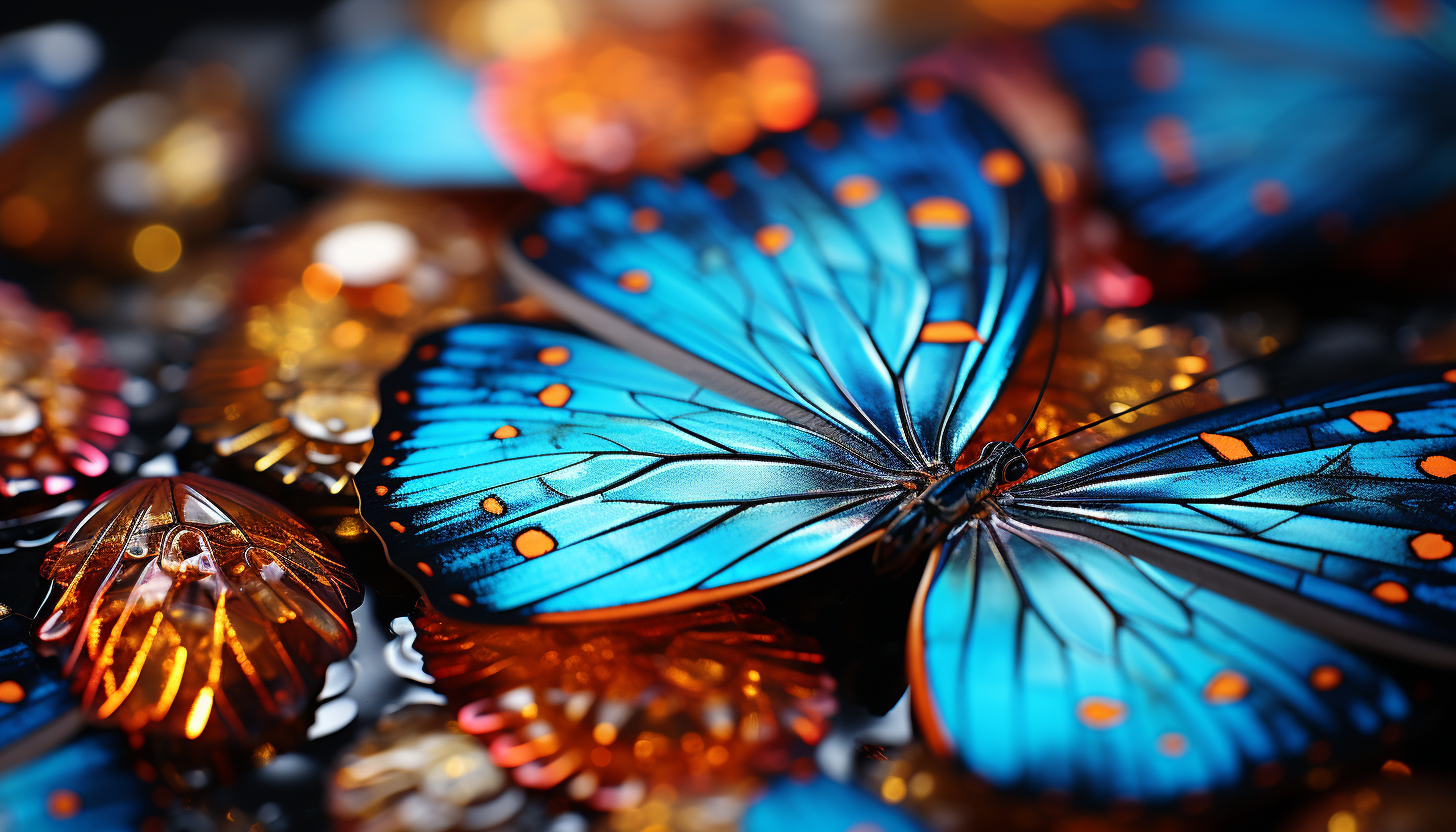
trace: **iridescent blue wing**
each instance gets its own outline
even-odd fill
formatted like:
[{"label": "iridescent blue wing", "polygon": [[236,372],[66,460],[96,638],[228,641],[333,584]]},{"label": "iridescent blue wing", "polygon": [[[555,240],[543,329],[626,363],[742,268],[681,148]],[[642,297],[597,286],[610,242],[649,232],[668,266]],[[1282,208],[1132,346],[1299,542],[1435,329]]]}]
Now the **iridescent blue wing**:
[{"label": "iridescent blue wing", "polygon": [[0,768],[36,753],[51,742],[58,741],[79,727],[73,700],[59,671],[35,652],[29,640],[31,620],[15,614],[0,616]]},{"label": "iridescent blue wing", "polygon": [[1456,186],[1456,1],[1389,5],[1365,0],[1293,0],[1272,5],[1253,0],[1162,0],[1146,3],[1135,15],[1065,24],[1050,35],[1050,53],[1086,111],[1107,187],[1146,234],[1225,254],[1313,232],[1321,222],[1347,225],[1426,200]]},{"label": "iridescent blue wing", "polygon": [[289,92],[278,120],[278,143],[287,163],[311,172],[351,176],[412,186],[513,185],[517,182],[489,144],[477,120],[478,90],[474,71],[454,64],[427,43],[405,39],[362,48],[337,50],[320,55],[299,77]]},{"label": "iridescent blue wing", "polygon": [[1003,132],[965,100],[929,92],[771,140],[754,153],[732,157],[680,183],[641,178],[621,192],[599,194],[574,207],[552,210],[518,234],[505,262],[511,276],[585,330],[717,391],[814,430],[881,465],[917,470],[943,469],[954,461],[991,405],[1033,324],[1049,252],[1047,207],[1034,178]]},{"label": "iridescent blue wing", "polygon": [[1383,725],[1406,717],[1408,702],[1395,683],[1341,648],[1221,595],[1182,580],[1087,537],[1026,523],[998,511],[952,536],[927,573],[912,621],[909,652],[915,711],[933,747],[941,753],[957,753],[973,771],[1001,787],[1072,794],[1095,800],[1156,802],[1235,787],[1260,765],[1266,775],[1324,742],[1330,752],[1370,742]]},{"label": "iridescent blue wing", "polygon": [[114,735],[90,735],[77,740],[43,757],[0,774],[0,830],[27,830],[105,832],[135,832],[146,818],[155,813],[150,804],[150,788],[132,773],[124,743]]},{"label": "iridescent blue wing", "polygon": [[1456,664],[1456,479],[1456,371],[1425,370],[1376,382],[1348,384],[1291,399],[1253,402],[1160,428],[1113,443],[1011,489],[1000,501],[1017,516],[1090,536],[1173,573],[1300,624],[1369,647],[1427,661]]},{"label": "iridescent blue wing", "polygon": [[873,468],[828,440],[774,415],[732,401],[638,358],[582,336],[518,325],[481,324],[461,326],[425,340],[381,386],[386,404],[370,459],[358,476],[365,516],[385,541],[391,560],[419,584],[435,606],[457,617],[558,613],[640,604],[672,595],[677,607],[750,591],[757,581],[778,581],[852,543],[878,516],[909,494],[896,472]]},{"label": "iridescent blue wing", "polygon": [[747,809],[740,826],[741,832],[780,832],[787,830],[805,832],[921,832],[924,828],[907,814],[882,802],[864,791],[820,775],[806,781],[782,778],[775,782]]}]

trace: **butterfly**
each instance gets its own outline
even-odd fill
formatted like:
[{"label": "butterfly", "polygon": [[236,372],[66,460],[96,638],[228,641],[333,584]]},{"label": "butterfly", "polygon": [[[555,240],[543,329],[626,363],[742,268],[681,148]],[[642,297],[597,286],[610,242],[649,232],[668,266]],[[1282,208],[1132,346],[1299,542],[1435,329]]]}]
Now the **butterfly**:
[{"label": "butterfly", "polygon": [[1049,32],[1048,49],[1068,85],[1084,106],[1108,190],[1145,234],[1212,252],[1234,254],[1250,248],[1338,234],[1395,210],[1414,207],[1456,187],[1456,3],[1451,0],[1297,0],[1272,7],[1252,0],[1157,0],[1128,16],[1069,22]]},{"label": "butterfly", "polygon": [[90,832],[132,832],[157,811],[152,807],[150,790],[131,770],[125,745],[117,736],[106,734],[90,734],[26,764],[0,773],[0,830],[86,830]]},{"label": "butterfly", "polygon": [[[1007,440],[967,449],[1037,318],[1048,253],[1046,205],[1006,137],[968,102],[920,90],[894,104],[815,125],[677,183],[650,179],[548,213],[517,236],[506,260],[516,279],[599,339],[540,327],[496,323],[468,324],[424,339],[380,388],[385,405],[373,453],[358,477],[364,512],[398,565],[445,615],[486,620],[528,615],[542,622],[586,621],[683,608],[777,584],[857,551],[883,573],[927,564],[908,639],[914,709],[930,742],[997,784],[1148,801],[1235,785],[1252,767],[1287,759],[1328,738],[1361,742],[1409,712],[1400,689],[1353,654],[1242,603],[1248,601],[1356,640],[1439,662],[1451,660],[1447,562],[1412,555],[1409,539],[1454,534],[1446,480],[1414,470],[1413,447],[1440,457],[1452,384],[1441,377],[1301,403],[1265,403],[1230,409],[1192,434],[1180,423],[1115,444],[1028,481],[1025,452]],[[1393,603],[1385,581],[1407,588],[1410,604]]]}]

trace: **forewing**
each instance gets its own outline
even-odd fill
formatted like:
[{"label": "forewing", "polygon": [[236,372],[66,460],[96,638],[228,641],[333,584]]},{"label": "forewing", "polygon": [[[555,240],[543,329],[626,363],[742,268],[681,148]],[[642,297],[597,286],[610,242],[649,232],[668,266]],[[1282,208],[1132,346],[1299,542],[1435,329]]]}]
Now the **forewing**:
[{"label": "forewing", "polygon": [[1260,765],[1266,773],[1323,742],[1332,751],[1368,743],[1384,724],[1407,716],[1407,700],[1391,680],[1341,648],[1209,590],[1193,585],[1091,539],[1032,525],[999,513],[965,528],[946,543],[916,605],[910,644],[912,690],[920,723],[938,751],[957,753],[973,771],[1002,787],[1076,794],[1090,799],[1156,802],[1238,786]]},{"label": "forewing", "polygon": [[580,205],[552,210],[516,236],[506,264],[513,276],[586,330],[718,391],[812,428],[878,463],[912,469],[953,462],[996,396],[1032,327],[1049,250],[1047,209],[1033,173],[999,128],[967,102],[922,85],[920,94],[875,110],[813,125],[677,182],[640,178],[622,192],[598,194]]},{"label": "forewing", "polygon": [[1284,401],[1268,400],[1232,407],[1115,442],[1016,487],[1004,499],[1021,514],[1102,539],[1176,573],[1307,626],[1374,647],[1429,661],[1456,662],[1456,568],[1452,556],[1456,525],[1456,371],[1425,370],[1377,382],[1344,385]]},{"label": "forewing", "polygon": [[516,325],[466,325],[426,339],[382,387],[385,404],[374,451],[358,477],[365,516],[386,542],[391,560],[420,584],[434,606],[456,617],[556,613],[628,607],[605,615],[644,611],[635,606],[674,596],[665,606],[687,606],[772,583],[865,540],[874,520],[908,493],[893,473],[872,469],[834,443],[783,419],[727,399],[633,356],[579,335]]}]

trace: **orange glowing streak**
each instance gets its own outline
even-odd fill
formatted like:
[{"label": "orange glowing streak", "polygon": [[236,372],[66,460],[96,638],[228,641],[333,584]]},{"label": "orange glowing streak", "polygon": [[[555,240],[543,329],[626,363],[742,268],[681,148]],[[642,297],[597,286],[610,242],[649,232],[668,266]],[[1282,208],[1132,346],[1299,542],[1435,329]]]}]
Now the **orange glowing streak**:
[{"label": "orange glowing streak", "polygon": [[1384,431],[1390,428],[1394,422],[1393,416],[1385,412],[1374,410],[1362,410],[1351,413],[1348,417],[1350,421],[1366,432],[1375,433]]},{"label": "orange glowing streak", "polygon": [[531,622],[545,624],[563,624],[594,623],[681,611],[753,593],[809,573],[875,542],[883,535],[883,531],[876,531],[850,543],[810,563],[772,575],[710,589],[690,590],[655,600],[579,611],[542,613],[531,617]]},{"label": "orange glowing streak", "polygon": [[522,743],[515,743],[510,736],[500,736],[490,743],[489,752],[493,761],[504,768],[515,768],[554,753],[560,749],[560,739],[554,732]]},{"label": "orange glowing streak", "polygon": [[1100,696],[1086,696],[1076,705],[1076,716],[1087,727],[1096,730],[1108,730],[1124,723],[1128,713],[1127,705],[1119,700]]},{"label": "orange glowing streak", "polygon": [[427,577],[433,577],[433,570],[430,565],[422,561],[415,563],[415,568]]},{"label": "orange glowing streak", "polygon": [[114,713],[134,688],[142,670],[148,654],[162,623],[163,612],[159,610],[155,613],[149,628],[136,652],[120,687],[98,708],[97,715],[99,719],[105,719]]},{"label": "orange glowing streak", "polygon": [[153,709],[152,716],[153,720],[161,720],[169,711],[180,688],[185,671],[188,652],[185,646],[179,645],[174,653],[172,664],[165,684]]},{"label": "orange glowing streak", "polygon": [[1410,541],[1410,547],[1419,559],[1430,561],[1441,560],[1451,556],[1456,547],[1440,533],[1428,532],[1417,536]]},{"label": "orange glowing streak", "polygon": [[185,736],[189,739],[196,739],[204,730],[210,717],[213,700],[213,691],[211,687],[205,685],[199,692],[189,711],[184,730]]},{"label": "orange glowing streak", "polygon": [[954,230],[964,228],[970,224],[971,217],[969,209],[962,203],[949,197],[928,197],[917,202],[909,209],[909,220],[914,227],[926,230]]},{"label": "orange glowing streak", "polygon": [[1246,443],[1234,437],[1212,433],[1204,432],[1199,434],[1199,438],[1220,457],[1226,461],[1234,461],[1251,458],[1253,453]]},{"label": "orange glowing streak", "polygon": [[954,744],[945,732],[929,683],[925,657],[924,628],[924,614],[930,586],[943,553],[943,546],[937,546],[929,558],[913,601],[907,637],[906,658],[912,708],[917,721],[925,735],[927,744],[938,756],[948,756],[954,751]]},{"label": "orange glowing streak", "polygon": [[1431,476],[1443,479],[1449,478],[1456,474],[1456,460],[1443,455],[1433,455],[1425,458],[1420,464],[1421,470]]},{"label": "orange glowing streak", "polygon": [[975,342],[984,344],[984,340],[970,323],[965,321],[954,320],[948,321],[927,322],[923,325],[919,337],[920,342],[953,344]]},{"label": "orange glowing streak", "polygon": [[1232,670],[1221,670],[1212,677],[1206,685],[1203,691],[1203,698],[1211,704],[1219,705],[1235,703],[1244,699],[1248,694],[1250,687],[1247,678],[1242,674]]}]

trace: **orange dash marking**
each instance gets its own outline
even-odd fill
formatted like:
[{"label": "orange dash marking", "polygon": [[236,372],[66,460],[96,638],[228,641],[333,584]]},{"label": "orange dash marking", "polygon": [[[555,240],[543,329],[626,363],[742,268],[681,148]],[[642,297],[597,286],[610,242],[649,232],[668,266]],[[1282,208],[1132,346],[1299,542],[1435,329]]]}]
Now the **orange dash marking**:
[{"label": "orange dash marking", "polygon": [[1363,430],[1370,433],[1377,433],[1389,429],[1394,423],[1393,417],[1387,412],[1375,410],[1361,410],[1349,414],[1348,419]]},{"label": "orange dash marking", "polygon": [[483,510],[490,514],[499,516],[505,512],[505,506],[496,496],[489,496],[482,501],[481,505]]},{"label": "orange dash marking", "polygon": [[1452,369],[1444,372],[1442,378],[1445,382],[1452,383],[1456,383],[1456,369]]},{"label": "orange dash marking", "polygon": [[390,521],[389,526],[394,530],[399,533],[403,533],[406,531],[406,527],[398,521]]},{"label": "orange dash marking", "polygon": [[402,438],[402,432],[398,430],[393,430],[388,435],[388,439],[391,441],[397,441]]},{"label": "orange dash marking", "polygon": [[74,816],[80,811],[82,804],[80,797],[77,793],[68,789],[61,788],[50,792],[46,801],[47,812],[53,819],[62,820],[68,819]]},{"label": "orange dash marking", "polygon": [[457,605],[463,607],[468,607],[472,606],[472,600],[460,593],[453,593],[448,596],[451,601]]},{"label": "orange dash marking", "polygon": [[1431,476],[1443,479],[1449,478],[1456,474],[1456,460],[1443,455],[1433,455],[1425,458],[1420,464],[1421,470]]},{"label": "orange dash marking", "polygon": [[777,224],[763,226],[756,232],[754,237],[755,243],[760,252],[769,256],[775,256],[783,252],[791,243],[793,239],[793,234],[787,227]]},{"label": "orange dash marking", "polygon": [[385,496],[388,492],[388,487],[384,485],[377,485],[374,490],[377,496]]},{"label": "orange dash marking", "polygon": [[1410,541],[1410,547],[1419,559],[1430,561],[1441,560],[1451,556],[1454,548],[1452,542],[1439,533],[1427,532],[1417,536]]},{"label": "orange dash marking", "polygon": [[919,337],[919,341],[927,343],[943,343],[950,344],[975,342],[984,343],[983,339],[975,328],[968,322],[956,320],[948,321],[927,322],[923,325]]},{"label": "orange dash marking", "polygon": [[415,564],[416,569],[426,577],[434,577],[433,569],[427,563],[420,561]]},{"label": "orange dash marking", "polygon": [[969,225],[971,218],[969,209],[961,202],[950,197],[936,196],[922,199],[910,207],[908,214],[910,223],[915,227],[924,230],[951,230],[962,229]]},{"label": "orange dash marking", "polygon": [[1313,688],[1320,691],[1329,691],[1338,687],[1343,682],[1343,673],[1339,668],[1331,665],[1321,665],[1314,668],[1311,672],[1309,678],[1310,683]]},{"label": "orange dash marking", "polygon": [[1248,695],[1250,687],[1247,678],[1242,674],[1236,671],[1225,669],[1215,674],[1204,687],[1203,694],[1205,701],[1215,705],[1231,704],[1242,700]]},{"label": "orange dash marking", "polygon": [[557,545],[556,541],[546,532],[538,528],[530,528],[519,533],[514,540],[514,548],[522,556],[529,559],[538,557],[553,551]]},{"label": "orange dash marking", "polygon": [[1212,433],[1204,432],[1199,434],[1199,438],[1220,457],[1226,461],[1236,461],[1252,457],[1253,453],[1246,443],[1234,437]]},{"label": "orange dash marking", "polygon": [[569,386],[558,382],[549,385],[538,393],[537,399],[545,406],[555,408],[564,406],[569,401],[573,392]]},{"label": "orange dash marking", "polygon": [[1017,183],[1024,175],[1025,167],[1020,157],[1014,152],[1005,148],[996,148],[985,153],[980,160],[980,173],[983,179],[993,185],[1005,188]]},{"label": "orange dash marking", "polygon": [[539,351],[537,355],[537,360],[541,363],[548,366],[560,366],[564,364],[569,360],[571,355],[569,349],[563,346],[550,346]]},{"label": "orange dash marking", "polygon": [[630,269],[618,277],[617,284],[623,290],[636,294],[640,294],[648,290],[652,283],[650,275],[643,269]]},{"label": "orange dash marking", "polygon": [[1408,601],[1410,596],[1409,590],[1400,583],[1393,581],[1383,581],[1375,586],[1371,591],[1372,596],[1388,604],[1402,604]]},{"label": "orange dash marking", "polygon": [[1128,709],[1126,704],[1119,700],[1101,696],[1086,696],[1076,706],[1076,717],[1086,726],[1095,730],[1107,730],[1122,724],[1128,716]]},{"label": "orange dash marking", "polygon": [[391,466],[396,461],[395,457],[391,456],[386,456],[381,459],[381,464],[386,467]]},{"label": "orange dash marking", "polygon": [[493,438],[502,439],[514,438],[519,435],[519,430],[513,426],[509,425],[503,425],[495,430],[492,434]]},{"label": "orange dash marking", "polygon": [[838,182],[834,189],[834,197],[839,204],[848,208],[857,208],[862,207],[872,202],[878,197],[880,190],[877,181],[871,177],[860,174],[853,174],[845,177]]},{"label": "orange dash marking", "polygon": [[410,400],[411,397],[408,391],[401,390],[394,393],[394,399],[400,404],[407,404]]}]

